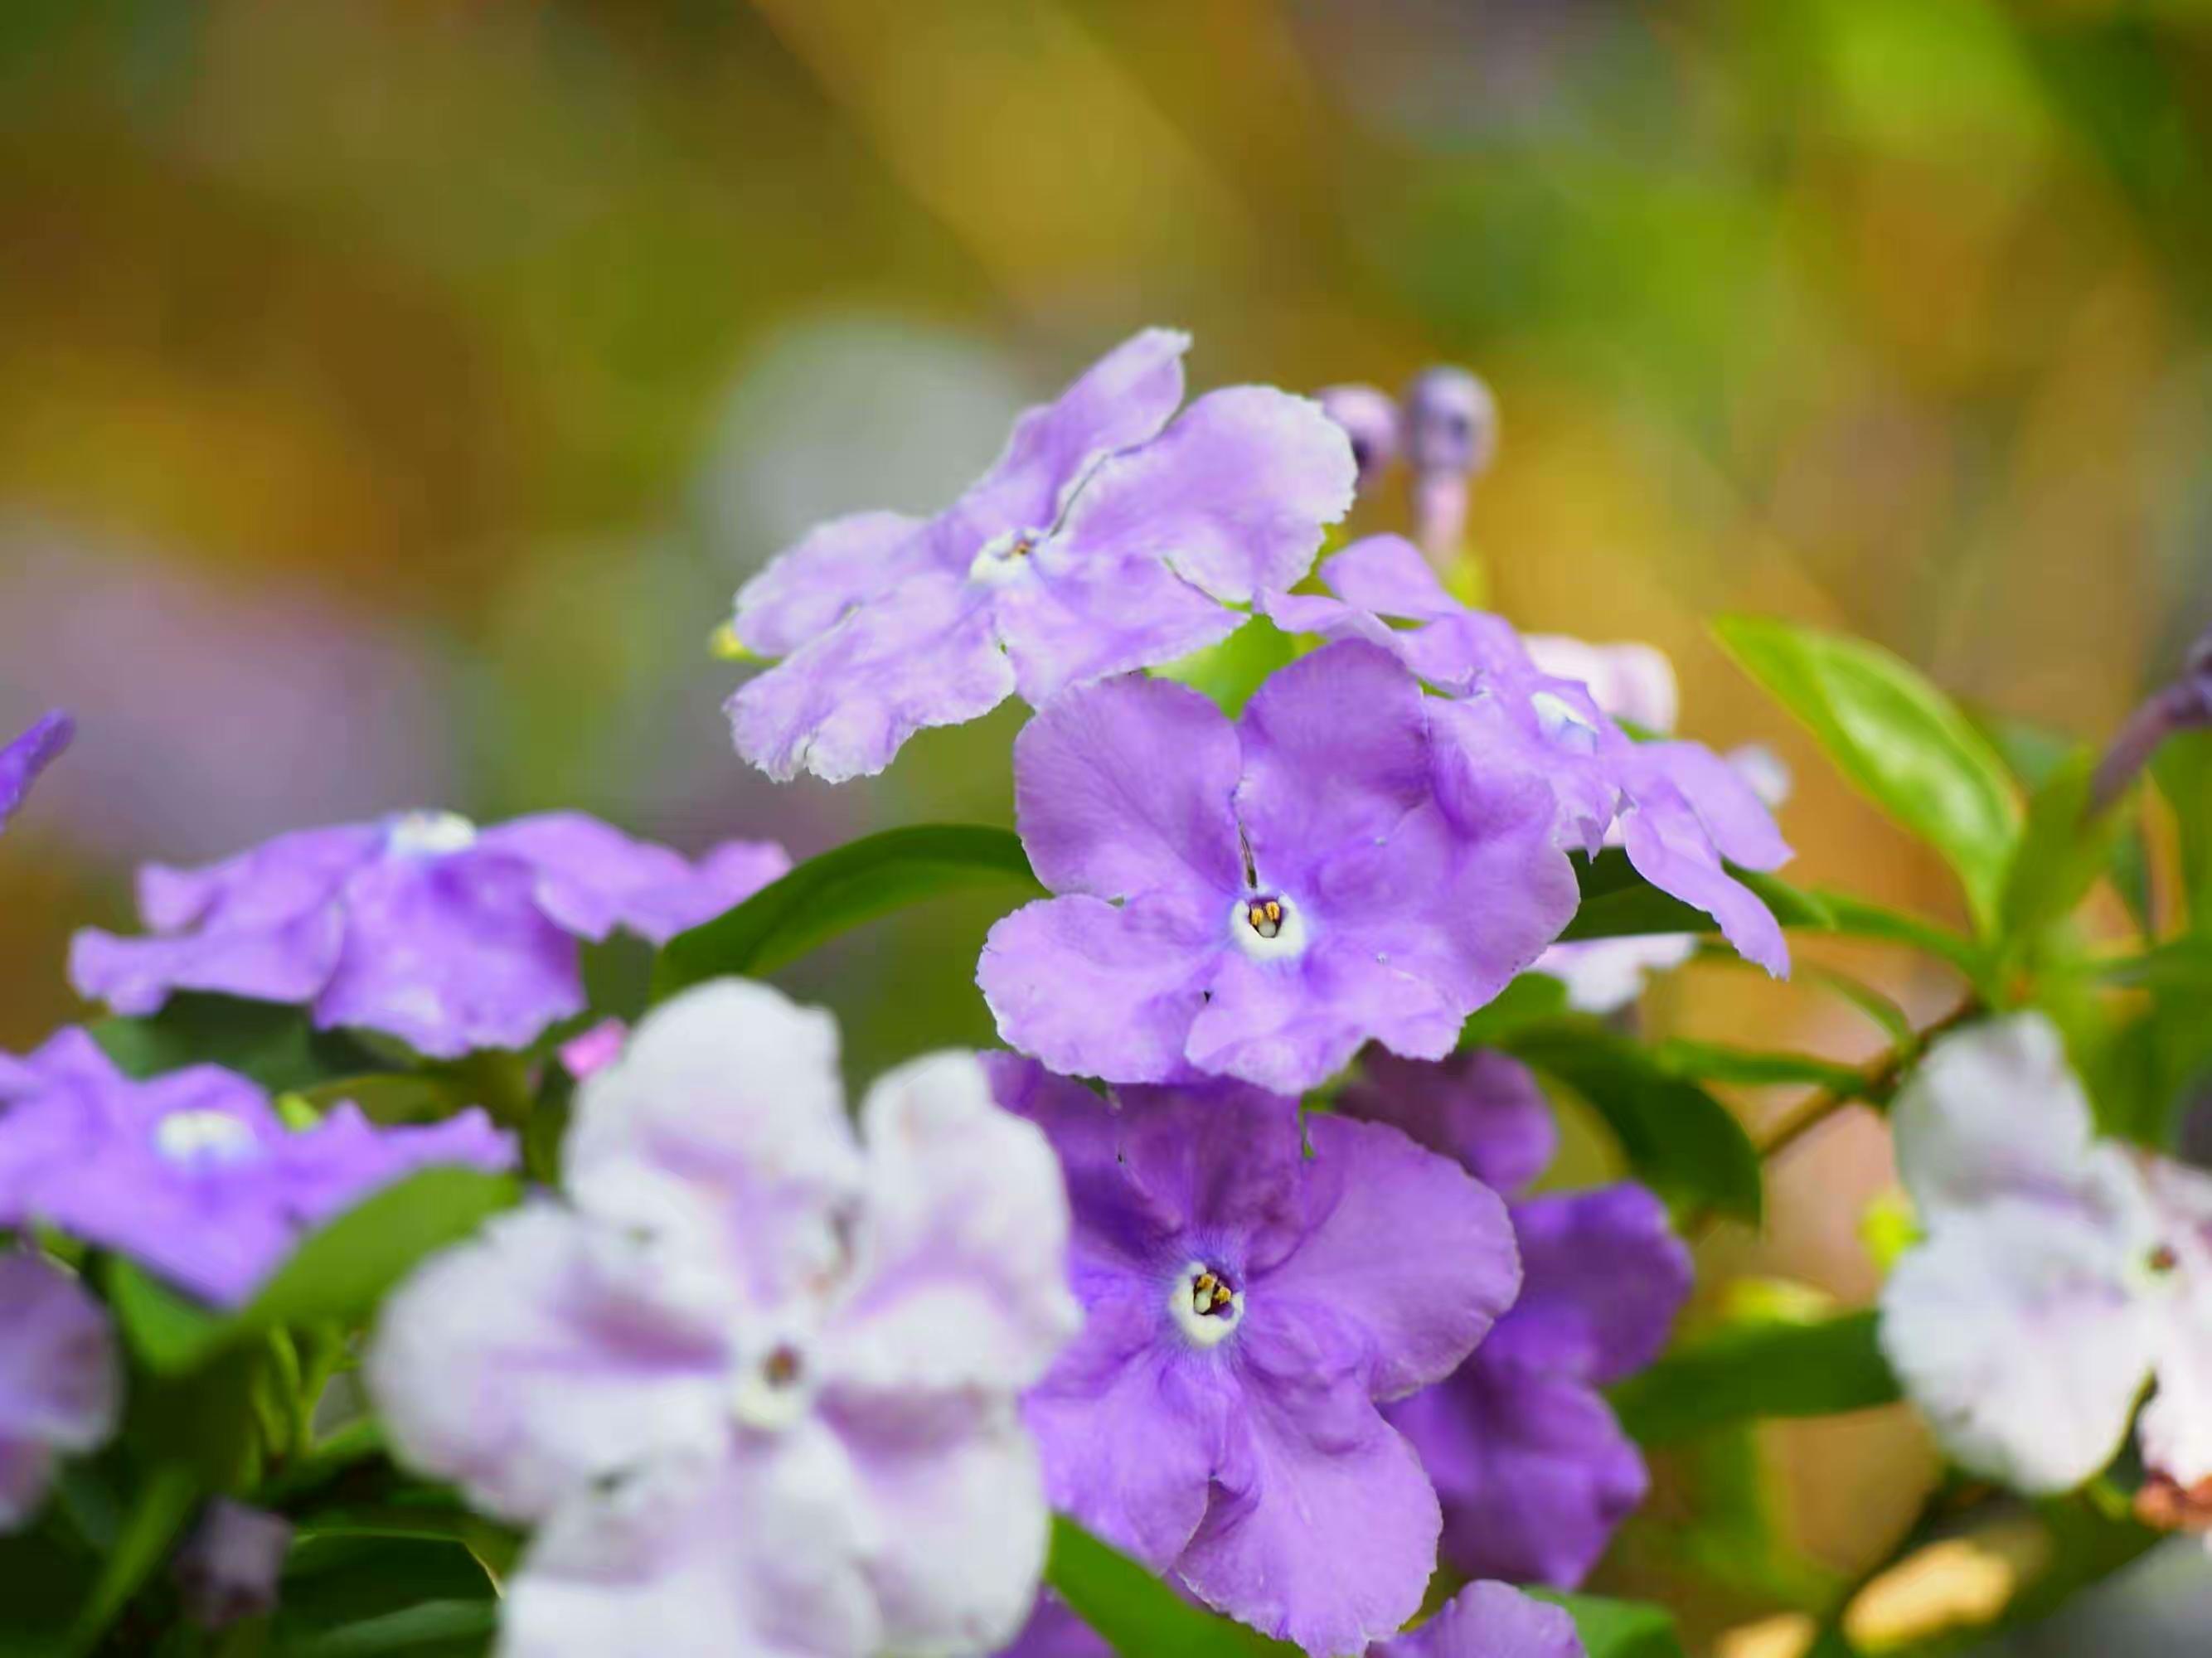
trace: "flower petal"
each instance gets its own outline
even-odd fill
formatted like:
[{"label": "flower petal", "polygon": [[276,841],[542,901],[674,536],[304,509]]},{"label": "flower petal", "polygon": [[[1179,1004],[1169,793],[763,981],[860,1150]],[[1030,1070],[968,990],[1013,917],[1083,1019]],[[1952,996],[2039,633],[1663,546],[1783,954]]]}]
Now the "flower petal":
[{"label": "flower petal", "polygon": [[567,1184],[582,1210],[636,1228],[660,1241],[672,1271],[695,1272],[743,1306],[772,1306],[793,1289],[842,1269],[847,1259],[840,1218],[862,1191],[863,1164],[845,1114],[834,1019],[756,981],[722,979],[694,988],[654,1009],[635,1029],[621,1057],[580,1084],[564,1151]]},{"label": "flower petal", "polygon": [[1103,461],[1077,496],[1056,537],[1069,557],[1081,560],[1143,553],[1164,559],[1178,574],[1225,604],[1247,604],[1261,592],[1286,590],[1304,575],[1323,538],[1323,528],[1351,508],[1357,472],[1347,437],[1312,401],[1266,387],[1241,386],[1198,398],[1158,440]]},{"label": "flower petal", "polygon": [[684,1306],[659,1292],[649,1247],[619,1230],[544,1203],[495,1218],[477,1238],[430,1258],[387,1300],[366,1362],[366,1379],[397,1455],[411,1466],[459,1484],[486,1509],[514,1521],[541,1521],[591,1484],[681,1455],[713,1454],[729,1436],[724,1339],[708,1309]]},{"label": "flower petal", "polygon": [[397,1035],[424,1054],[455,1059],[474,1048],[526,1047],[555,1021],[581,1010],[585,1003],[577,942],[538,908],[537,877],[526,863],[494,851],[474,848],[448,855],[386,857],[356,872],[344,890],[345,939],[335,967],[313,1005],[318,1026],[357,1026]]},{"label": "flower petal", "polygon": [[1320,1084],[1352,1061],[1364,1043],[1375,1040],[1399,1051],[1438,1058],[1449,1051],[1464,1019],[1430,983],[1378,961],[1367,941],[1322,939],[1295,960],[1254,961],[1235,949],[1223,951],[1206,980],[1207,1000],[1191,1023],[1186,1054],[1192,1066],[1206,1074],[1233,1077],[1276,1094],[1297,1096]]},{"label": "flower petal", "polygon": [[1440,1061],[1409,1060],[1381,1052],[1364,1059],[1358,1078],[1340,1096],[1337,1108],[1349,1115],[1391,1125],[1433,1151],[1452,1158],[1488,1186],[1506,1195],[1519,1192],[1541,1174],[1557,1151],[1558,1129],[1553,1112],[1533,1074],[1517,1060],[1493,1050],[1468,1048]]},{"label": "flower petal", "polygon": [[1169,1080],[1184,1073],[1184,1045],[1204,1001],[1207,975],[1225,945],[1226,920],[1194,913],[1191,905],[1160,894],[1117,907],[1096,897],[1079,895],[1031,902],[997,922],[988,935],[975,976],[1003,1042],[1061,1072],[1131,1083]]},{"label": "flower petal", "polygon": [[1546,1194],[1514,1205],[1512,1220],[1524,1273],[1522,1294],[1486,1344],[1485,1352],[1596,1384],[1609,1383],[1650,1363],[1663,1349],[1693,1283],[1689,1250],[1674,1232],[1664,1205],[1643,1187],[1626,1182],[1590,1190]]},{"label": "flower petal", "polygon": [[1221,641],[1243,624],[1246,615],[1222,604],[1147,553],[1074,557],[1054,543],[1039,548],[1029,578],[1012,580],[998,589],[995,603],[1000,635],[1012,664],[1020,695],[1042,708],[1068,688],[1134,670],[1164,664]]},{"label": "flower petal", "polygon": [[2069,1490],[2103,1467],[2118,1448],[2155,1357],[2156,1316],[2128,1286],[2130,1244],[2124,1232],[2087,1206],[2073,1211],[2039,1199],[2003,1199],[1948,1217],[1932,1237],[1902,1257],[1881,1294],[1881,1343],[1893,1369],[1947,1449],[1961,1465],[2033,1493]]},{"label": "flower petal", "polygon": [[0,1254],[0,1533],[27,1522],[44,1497],[57,1453],[85,1453],[102,1444],[117,1426],[123,1377],[112,1332],[104,1310],[75,1278],[36,1255],[14,1250]]},{"label": "flower petal", "polygon": [[849,610],[883,597],[909,576],[927,570],[935,562],[925,521],[899,513],[876,511],[844,515],[817,525],[792,546],[778,554],[742,586],[736,596],[733,628],[746,649],[770,658],[787,655],[835,625]]},{"label": "flower petal", "polygon": [[1489,1581],[1468,1584],[1420,1628],[1370,1648],[1368,1658],[1586,1658],[1586,1652],[1571,1615],[1561,1607],[1537,1600],[1505,1582]]},{"label": "flower petal", "polygon": [[988,713],[1014,689],[1013,671],[999,644],[988,591],[950,573],[933,572],[910,578],[899,587],[848,613],[835,625],[746,683],[726,703],[738,750],[746,760],[781,781],[804,769],[832,783],[881,772],[908,738],[922,728],[963,723]]},{"label": "flower petal", "polygon": [[1373,1398],[1399,1398],[1451,1374],[1513,1303],[1522,1281],[1512,1225],[1499,1196],[1449,1159],[1424,1149],[1393,1127],[1322,1114],[1305,1125],[1312,1152],[1305,1166],[1306,1236],[1297,1248],[1253,1285],[1251,1299],[1291,1300],[1331,1309],[1341,1328],[1357,1333],[1365,1349],[1366,1385]]},{"label": "flower petal", "polygon": [[1897,1162],[1905,1186],[1925,1224],[1936,1226],[1949,1214],[2004,1197],[2043,1194],[2063,1204],[2088,1190],[2094,1127],[2089,1103],[2069,1064],[2058,1031],[2043,1015],[2030,1012],[1973,1024],[1939,1040],[1901,1090],[1890,1113]]},{"label": "flower petal", "polygon": [[596,940],[623,926],[657,944],[730,908],[789,868],[788,856],[771,843],[726,842],[696,866],[672,849],[638,841],[584,813],[561,811],[526,816],[483,831],[477,846],[520,858],[536,872],[538,903],[550,919],[572,934]]},{"label": "flower petal", "polygon": [[1359,641],[1346,641],[1325,647],[1273,672],[1254,695],[1237,725],[1244,770],[1235,802],[1263,884],[1297,884],[1332,853],[1388,837],[1407,814],[1430,798],[1430,752],[1420,685],[1388,653]]},{"label": "flower petal", "polygon": [[1066,1283],[1070,1216],[1058,1163],[1042,1131],[995,1104],[984,1070],[971,1053],[934,1054],[888,1072],[870,1090],[861,1112],[867,1152],[865,1201],[850,1277],[824,1337],[824,1366],[840,1387],[908,1393],[976,1388],[1016,1391],[1039,1380],[1082,1321]]},{"label": "flower petal", "polygon": [[1352,544],[1322,562],[1319,574],[1332,592],[1345,604],[1380,616],[1426,622],[1462,613],[1466,608],[1445,591],[1425,556],[1413,543],[1402,537],[1385,534],[1370,537]]},{"label": "flower petal", "polygon": [[1787,977],[1790,955],[1779,923],[1756,893],[1726,872],[1718,853],[1695,812],[1672,784],[1660,780],[1642,785],[1619,821],[1622,841],[1632,865],[1652,885],[1713,916],[1725,938],[1745,958],[1778,977]]},{"label": "flower petal", "polygon": [[1242,883],[1237,829],[1231,804],[1239,776],[1240,752],[1237,732],[1206,697],[1179,683],[1131,677],[1077,689],[1045,708],[1025,725],[1014,744],[1016,820],[1037,878],[1054,891],[1117,899],[1164,889],[1193,895],[1218,895],[1223,912]]},{"label": "flower petal", "polygon": [[1176,1568],[1200,1599],[1272,1636],[1292,1641],[1318,1658],[1362,1650],[1369,1641],[1395,1632],[1418,1609],[1431,1571],[1441,1522],[1437,1498],[1412,1447],[1382,1419],[1366,1394],[1370,1363],[1362,1334],[1334,1325],[1311,1309],[1255,1297],[1232,1344],[1243,1404],[1243,1442],[1232,1463],[1215,1474],[1218,1491]]},{"label": "flower petal", "polygon": [[75,733],[75,723],[68,714],[56,709],[42,716],[18,738],[0,745],[0,829],[20,807],[34,780],[68,746]]},{"label": "flower petal", "polygon": [[1664,733],[1674,729],[1679,708],[1678,686],[1671,663],[1664,653],[1649,644],[1630,641],[1596,645],[1566,635],[1528,635],[1522,639],[1529,659],[1543,673],[1583,684],[1599,707],[1615,720],[1631,722],[1649,732]]}]

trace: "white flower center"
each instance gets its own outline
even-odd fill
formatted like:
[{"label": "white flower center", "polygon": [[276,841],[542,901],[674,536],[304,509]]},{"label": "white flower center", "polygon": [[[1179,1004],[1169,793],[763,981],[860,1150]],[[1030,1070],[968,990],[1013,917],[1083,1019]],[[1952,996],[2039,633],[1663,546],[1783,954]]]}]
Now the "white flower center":
[{"label": "white flower center", "polygon": [[739,1370],[730,1388],[727,1401],[731,1415],[740,1426],[760,1432],[775,1433],[787,1430],[808,1412],[815,1389],[809,1363],[799,1345],[781,1340],[769,1348],[758,1360]]},{"label": "white flower center", "polygon": [[1530,705],[1536,716],[1540,733],[1547,742],[1571,751],[1587,754],[1595,750],[1598,729],[1563,698],[1550,691],[1539,691],[1530,695]]},{"label": "white flower center", "polygon": [[1192,1261],[1171,1281],[1168,1298],[1169,1311],[1180,1331],[1195,1345],[1210,1349],[1225,1339],[1240,1323],[1245,1308],[1242,1292],[1233,1288],[1225,1276],[1202,1262]]},{"label": "white flower center", "polygon": [[251,1125],[240,1118],[218,1110],[186,1108],[167,1113],[155,1127],[155,1148],[163,1157],[178,1163],[234,1163],[248,1160],[258,1151],[258,1141]]},{"label": "white flower center", "polygon": [[969,580],[986,586],[1000,586],[1020,579],[1031,572],[1030,554],[1043,536],[1034,531],[1006,531],[988,542],[972,561],[969,573]]},{"label": "white flower center", "polygon": [[1253,894],[1239,898],[1231,908],[1228,925],[1231,937],[1247,954],[1262,961],[1295,957],[1304,950],[1309,937],[1301,909],[1279,894]]},{"label": "white flower center", "polygon": [[428,856],[454,853],[467,849],[477,839],[477,829],[467,817],[448,811],[419,811],[400,814],[391,821],[386,835],[387,850],[402,856]]}]

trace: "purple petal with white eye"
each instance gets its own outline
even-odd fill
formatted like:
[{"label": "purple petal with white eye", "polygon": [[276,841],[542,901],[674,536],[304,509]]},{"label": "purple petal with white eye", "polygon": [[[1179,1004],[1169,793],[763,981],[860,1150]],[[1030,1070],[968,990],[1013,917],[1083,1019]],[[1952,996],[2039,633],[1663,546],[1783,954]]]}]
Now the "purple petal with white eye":
[{"label": "purple petal with white eye", "polygon": [[1188,407],[1157,440],[1103,461],[1073,501],[1057,537],[1073,560],[1144,553],[1164,559],[1178,574],[1225,604],[1247,604],[1264,592],[1285,590],[1304,575],[1322,539],[1324,527],[1349,512],[1357,472],[1347,437],[1313,402],[1266,387],[1240,386],[1209,393]]},{"label": "purple petal with white eye", "polygon": [[750,651],[768,657],[785,656],[833,626],[849,610],[883,598],[908,577],[933,568],[938,562],[924,520],[894,512],[862,512],[824,522],[775,557],[744,584],[736,597],[733,628],[740,641]]},{"label": "purple petal with white eye", "polygon": [[1468,1049],[1438,1061],[1410,1060],[1378,1052],[1363,1060],[1359,1077],[1338,1100],[1340,1112],[1395,1127],[1419,1144],[1455,1161],[1488,1186],[1509,1196],[1523,1189],[1547,1167],[1557,1150],[1558,1129],[1551,1108],[1532,1072],[1511,1057],[1489,1049]]},{"label": "purple petal with white eye", "polygon": [[1495,1357],[1485,1347],[1451,1379],[1388,1407],[1387,1417],[1417,1448],[1443,1504],[1444,1557],[1462,1571],[1567,1588],[1577,1588],[1604,1552],[1619,1525],[1642,1503],[1649,1485],[1644,1461],[1599,1394],[1582,1381]]},{"label": "purple petal with white eye", "polygon": [[1213,914],[1174,894],[1139,897],[1121,907],[1081,894],[1032,902],[997,922],[990,931],[977,969],[977,981],[1003,1041],[1060,1072],[1127,1083],[1162,1082],[1182,1077],[1192,1024],[1203,1007],[1216,963],[1229,947],[1227,905]]},{"label": "purple petal with white eye", "polygon": [[1304,1184],[1307,1234],[1295,1252],[1254,1280],[1253,1297],[1332,1309],[1340,1328],[1356,1334],[1365,1351],[1367,1393],[1376,1400],[1401,1397],[1449,1375],[1513,1303],[1522,1284],[1514,1231],[1503,1201],[1456,1165],[1423,1149],[1393,1127],[1324,1114],[1306,1126],[1312,1152]]},{"label": "purple petal with white eye", "polygon": [[1243,1400],[1240,1445],[1214,1478],[1220,1491],[1178,1564],[1180,1575],[1206,1603],[1321,1657],[1354,1650],[1398,1629],[1419,1607],[1431,1568],[1441,1522],[1436,1496],[1411,1446],[1384,1422],[1364,1389],[1364,1339],[1320,1308],[1282,1306],[1255,1297],[1233,1342]]},{"label": "purple petal with white eye", "polygon": [[1586,1651],[1571,1616],[1563,1608],[1532,1599],[1506,1582],[1486,1581],[1468,1584],[1420,1628],[1371,1647],[1368,1658],[1586,1658]]},{"label": "purple petal with white eye", "polygon": [[58,1458],[94,1450],[112,1433],[119,1413],[122,1374],[111,1326],[103,1309],[75,1278],[34,1254],[12,1250],[0,1255],[0,1534],[22,1527],[43,1502]]},{"label": "purple petal with white eye", "polygon": [[67,748],[75,733],[74,722],[67,714],[56,709],[42,716],[18,738],[0,746],[0,829],[21,806],[37,777]]},{"label": "purple petal with white eye", "polygon": [[963,723],[988,712],[1014,689],[1013,671],[999,644],[988,591],[951,574],[935,573],[913,577],[893,592],[862,606],[740,689],[726,705],[738,747],[747,760],[781,781],[805,770],[834,783],[882,771],[907,739],[925,727]]},{"label": "purple petal with white eye", "polygon": [[1231,806],[1240,773],[1237,732],[1208,700],[1188,687],[1131,677],[1076,690],[1036,714],[1015,740],[1016,821],[1037,877],[1054,891],[1121,899],[1165,887],[1193,895],[1218,895],[1224,914],[1242,879],[1237,820]]}]

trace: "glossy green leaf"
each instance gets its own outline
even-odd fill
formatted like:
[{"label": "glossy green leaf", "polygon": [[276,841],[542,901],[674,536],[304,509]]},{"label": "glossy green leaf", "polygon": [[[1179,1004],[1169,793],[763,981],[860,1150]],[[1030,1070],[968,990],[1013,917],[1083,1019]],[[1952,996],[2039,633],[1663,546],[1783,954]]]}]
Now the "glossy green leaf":
[{"label": "glossy green leaf", "polygon": [[1731,1327],[1682,1345],[1652,1367],[1614,1387],[1610,1397],[1626,1430],[1641,1443],[1654,1446],[1681,1442],[1735,1424],[1765,1418],[1800,1418],[1841,1413],[1892,1403],[1899,1396],[1898,1384],[1878,1346],[1876,1315],[1871,1309],[1801,1322],[1764,1322]]},{"label": "glossy green leaf", "polygon": [[497,1603],[494,1588],[482,1564],[459,1543],[446,1539],[392,1535],[307,1535],[296,1540],[286,1563],[275,1627],[275,1649],[288,1658],[367,1658],[368,1655],[405,1655],[407,1658],[457,1658],[485,1651],[495,1628]]},{"label": "glossy green leaf", "polygon": [[868,920],[926,899],[979,887],[1003,887],[1015,903],[1042,894],[1018,837],[1011,830],[976,825],[923,825],[891,829],[851,842],[799,865],[726,914],[677,936],[664,948],[653,973],[653,994],[657,1000],[713,977],[765,975]]},{"label": "glossy green leaf", "polygon": [[1672,1613],[1654,1604],[1538,1589],[1530,1593],[1567,1611],[1573,1619],[1589,1658],[1684,1658],[1684,1650]]},{"label": "glossy green leaf", "polygon": [[1123,1658],[1256,1658],[1261,1655],[1296,1658],[1297,1649],[1267,1638],[1245,1627],[1212,1615],[1182,1599],[1165,1582],[1064,1516],[1054,1516],[1045,1580]]},{"label": "glossy green leaf", "polygon": [[273,1092],[306,1090],[344,1076],[389,1068],[374,1054],[346,1032],[315,1030],[302,1007],[198,993],[174,995],[157,1013],[142,1017],[112,1017],[89,1024],[88,1032],[117,1067],[132,1077],[149,1077],[193,1064],[214,1064],[242,1073]]},{"label": "glossy green leaf", "polygon": [[1842,772],[1905,828],[1937,849],[1960,876],[1978,926],[1993,929],[2021,817],[2017,791],[1998,754],[1943,693],[1900,659],[1866,641],[1764,619],[1733,616],[1716,624],[1720,641],[1747,673],[1809,728]]},{"label": "glossy green leaf", "polygon": [[[1634,869],[1622,849],[1608,847],[1592,858],[1577,855],[1572,858],[1581,892],[1577,912],[1560,937],[1565,941],[1658,934],[1707,933],[1717,931],[1717,923],[1705,913],[1650,885]],[[1758,893],[1785,927],[1830,928],[1833,920],[1823,902],[1774,877],[1731,867],[1732,875]]]},{"label": "glossy green leaf", "polygon": [[367,1316],[386,1291],[422,1258],[468,1236],[489,1216],[515,1203],[520,1189],[512,1177],[451,1166],[428,1168],[380,1190],[310,1235],[243,1307],[228,1315],[200,1306],[126,1262],[115,1262],[109,1277],[111,1303],[133,1349],[152,1370],[168,1373],[189,1371],[230,1345],[277,1327],[320,1321],[353,1322]]},{"label": "glossy green leaf", "polygon": [[1503,1048],[1579,1095],[1605,1120],[1637,1175],[1680,1212],[1708,1210],[1755,1224],[1762,1210],[1761,1170],[1757,1151],[1735,1116],[1695,1082],[1666,1069],[1651,1053],[1614,1035],[1596,1019],[1568,1017],[1514,1030],[1504,1038]]},{"label": "glossy green leaf", "polygon": [[2096,755],[2083,748],[2063,761],[2032,795],[2024,829],[2008,870],[2001,904],[2001,927],[2005,938],[2019,949],[2031,948],[2046,930],[2069,915],[2109,865],[2122,820],[2106,813],[2092,819],[2087,811]]},{"label": "glossy green leaf", "polygon": [[1458,1046],[1466,1048],[1501,1046],[1516,1029],[1563,1017],[1567,1012],[1567,987],[1564,981],[1542,972],[1530,971],[1517,975],[1495,999],[1472,1014],[1463,1025]]}]

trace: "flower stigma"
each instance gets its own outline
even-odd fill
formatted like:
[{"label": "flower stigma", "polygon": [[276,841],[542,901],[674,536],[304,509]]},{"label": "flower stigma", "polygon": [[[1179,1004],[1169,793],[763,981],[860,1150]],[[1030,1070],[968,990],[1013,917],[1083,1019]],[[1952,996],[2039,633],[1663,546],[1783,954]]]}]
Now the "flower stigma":
[{"label": "flower stigma", "polygon": [[1176,1276],[1169,1291],[1169,1311],[1182,1334],[1195,1345],[1208,1349],[1225,1339],[1242,1321],[1244,1298],[1222,1271],[1199,1261],[1192,1261]]}]

